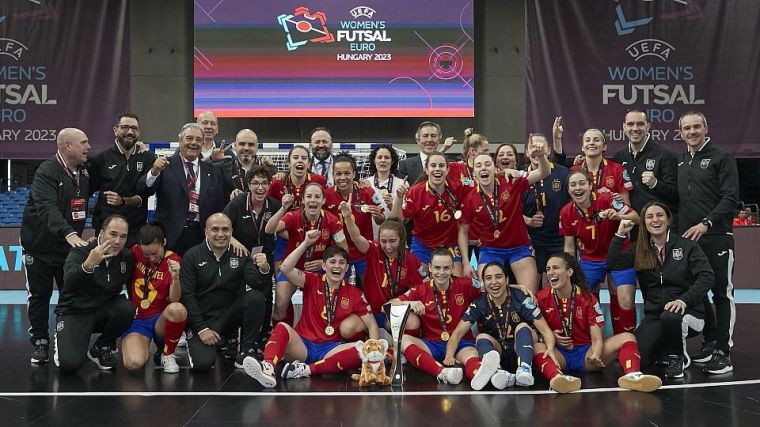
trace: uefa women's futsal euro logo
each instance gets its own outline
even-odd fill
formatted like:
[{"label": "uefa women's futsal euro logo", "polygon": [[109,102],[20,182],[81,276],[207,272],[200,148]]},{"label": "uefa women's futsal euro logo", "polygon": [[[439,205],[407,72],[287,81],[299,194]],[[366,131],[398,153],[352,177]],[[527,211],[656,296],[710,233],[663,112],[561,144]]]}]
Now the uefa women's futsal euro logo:
[{"label": "uefa women's futsal euro logo", "polygon": [[304,7],[295,8],[294,14],[283,14],[278,16],[278,21],[287,35],[286,47],[290,52],[310,42],[315,43],[330,43],[334,41],[334,37],[327,27],[327,20],[324,12],[318,11],[312,14],[308,8]]}]

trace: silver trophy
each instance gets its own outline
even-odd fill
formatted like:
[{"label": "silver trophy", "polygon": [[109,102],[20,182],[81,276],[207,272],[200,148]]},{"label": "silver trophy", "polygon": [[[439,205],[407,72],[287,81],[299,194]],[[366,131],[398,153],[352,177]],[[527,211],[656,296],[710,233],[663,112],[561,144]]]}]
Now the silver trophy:
[{"label": "silver trophy", "polygon": [[402,386],[404,381],[403,370],[401,360],[401,341],[404,333],[405,327],[410,311],[410,306],[406,304],[393,305],[389,303],[382,306],[387,317],[389,323],[394,345],[393,346],[393,352],[395,360],[391,370],[392,381],[391,386]]}]

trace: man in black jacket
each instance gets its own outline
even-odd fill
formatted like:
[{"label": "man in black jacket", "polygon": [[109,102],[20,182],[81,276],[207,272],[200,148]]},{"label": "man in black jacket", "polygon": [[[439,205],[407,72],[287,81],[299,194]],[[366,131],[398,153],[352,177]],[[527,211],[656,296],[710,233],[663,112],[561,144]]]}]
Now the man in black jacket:
[{"label": "man in black jacket", "polygon": [[701,352],[691,358],[698,363],[707,362],[704,371],[716,375],[733,371],[730,354],[733,343],[732,336],[736,315],[733,284],[731,280],[734,264],[734,242],[732,230],[733,212],[738,203],[739,180],[735,159],[729,154],[720,150],[706,138],[708,128],[705,116],[698,112],[687,112],[679,120],[680,137],[686,142],[688,150],[680,156],[678,166],[679,214],[679,227],[683,237],[699,242],[709,261],[715,275],[715,282],[712,289],[715,308],[715,314],[706,296],[705,301],[705,318],[704,341]]},{"label": "man in black jacket", "polygon": [[249,129],[242,129],[237,133],[235,141],[233,145],[235,157],[224,159],[221,163],[221,169],[225,195],[231,200],[237,196],[248,191],[248,183],[246,180],[246,173],[251,170],[253,166],[264,166],[270,171],[270,175],[276,174],[278,170],[269,157],[257,157],[258,147],[259,147],[258,138],[255,132]]},{"label": "man in black jacket", "polygon": [[[64,286],[55,310],[57,315],[56,326],[56,345],[55,362],[62,372],[71,373],[80,368],[89,357],[101,370],[112,370],[117,364],[113,355],[118,337],[129,328],[135,314],[135,306],[121,292],[132,283],[134,259],[130,251],[124,248],[128,235],[128,222],[122,215],[113,215],[106,218],[96,240],[86,246],[72,249],[66,260],[64,270]],[[101,332],[92,347],[88,350],[91,334]]]},{"label": "man in black jacket", "polygon": [[[205,241],[189,249],[183,258],[181,270],[182,302],[188,310],[188,350],[192,369],[201,372],[211,369],[216,359],[216,344],[224,341],[223,337],[237,336],[237,330],[242,327],[240,348],[235,365],[241,368],[244,357],[255,354],[254,346],[265,312],[264,290],[271,292],[271,281],[270,268],[263,253],[254,255],[255,262],[249,256],[238,257],[230,247],[232,228],[230,220],[226,215],[219,213],[210,216],[206,223]],[[227,341],[228,346],[238,345]]]},{"label": "man in black jacket", "polygon": [[100,192],[93,214],[93,227],[97,233],[101,229],[103,220],[110,215],[117,213],[126,217],[129,223],[129,238],[127,242],[127,247],[134,245],[137,240],[137,234],[141,226],[145,224],[147,212],[147,194],[138,195],[136,188],[138,179],[145,174],[153,165],[156,158],[155,154],[149,151],[139,152],[137,144],[140,133],[138,117],[130,113],[123,113],[118,118],[113,127],[115,138],[114,144],[109,148],[99,153],[89,161],[88,168],[90,175],[90,193]]},{"label": "man in black jacket", "polygon": [[650,130],[651,126],[644,111],[636,109],[627,112],[623,124],[623,130],[629,142],[627,147],[620,150],[614,155],[613,160],[626,168],[634,188],[630,195],[632,207],[638,212],[650,201],[658,200],[666,204],[674,215],[677,215],[678,201],[677,177],[678,171],[676,155],[651,139]]},{"label": "man in black jacket", "polygon": [[57,135],[57,152],[54,157],[43,162],[36,171],[27,203],[25,207],[20,234],[20,241],[23,248],[28,293],[28,315],[30,323],[29,333],[33,347],[31,362],[37,364],[47,363],[49,355],[49,345],[50,341],[48,328],[49,308],[54,279],[60,291],[63,287],[63,266],[70,248],[86,246],[87,242],[81,239],[86,219],[89,174],[84,166],[90,147],[86,134],[79,129],[64,128]]}]

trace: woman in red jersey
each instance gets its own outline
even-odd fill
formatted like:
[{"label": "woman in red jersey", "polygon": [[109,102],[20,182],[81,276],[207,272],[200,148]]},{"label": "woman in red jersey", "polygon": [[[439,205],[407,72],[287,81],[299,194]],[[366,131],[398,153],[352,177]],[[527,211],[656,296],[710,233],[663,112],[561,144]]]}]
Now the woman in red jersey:
[{"label": "woman in red jersey", "polygon": [[[319,237],[315,244],[305,251],[303,257],[299,258],[296,267],[303,270],[313,272],[319,272],[322,267],[321,254],[328,247],[335,244],[347,250],[347,244],[341,222],[338,217],[322,209],[325,200],[323,187],[316,183],[309,183],[304,186],[302,204],[299,210],[289,211],[290,207],[294,201],[294,196],[289,192],[282,197],[282,208],[272,216],[265,228],[265,233],[277,233],[279,237],[286,239],[289,243],[284,253],[289,254],[303,241],[307,232],[311,230],[320,230]],[[292,322],[289,315],[291,311],[291,299],[295,289],[281,272],[277,278],[275,297],[275,305],[272,316],[273,320],[281,320],[286,319]]]},{"label": "woman in red jersey", "polygon": [[588,290],[582,270],[573,256],[566,253],[559,253],[549,258],[546,270],[550,285],[539,292],[537,296],[538,304],[546,321],[555,333],[558,364],[553,360],[543,354],[545,347],[543,343],[536,343],[534,360],[541,372],[550,382],[550,387],[557,392],[564,393],[576,391],[582,387],[580,378],[568,375],[563,375],[562,370],[573,372],[594,371],[602,370],[611,362],[617,358],[623,371],[624,375],[618,378],[618,384],[621,388],[638,391],[649,392],[656,390],[661,386],[661,379],[655,376],[642,374],[640,370],[640,356],[635,336],[627,332],[603,339],[602,332],[604,317],[596,297]]},{"label": "woman in red jersey", "polygon": [[390,217],[402,220],[411,218],[414,222],[410,250],[423,264],[430,264],[432,250],[441,246],[448,248],[451,252],[454,259],[454,275],[462,274],[462,260],[457,243],[457,221],[463,214],[460,206],[462,198],[462,190],[455,188],[447,181],[449,171],[448,160],[442,152],[433,152],[426,158],[425,173],[416,184],[411,187],[405,182],[398,188]]},{"label": "woman in red jersey", "polygon": [[149,360],[151,340],[155,340],[159,348],[163,342],[160,363],[165,373],[178,373],[179,369],[174,352],[177,344],[186,324],[187,312],[184,306],[180,303],[181,291],[179,276],[181,258],[176,254],[165,249],[166,242],[165,233],[162,226],[157,223],[150,223],[141,227],[138,236],[138,244],[134,245],[130,250],[135,258],[135,266],[132,285],[129,292],[131,300],[137,308],[136,316],[130,328],[123,335],[122,342],[123,364],[129,370],[141,369]]},{"label": "woman in red jersey", "polygon": [[[536,182],[547,177],[550,172],[545,145],[540,145],[533,152],[538,159],[538,168],[528,173],[521,173],[516,179],[511,173],[506,176],[497,175],[493,159],[488,155],[478,155],[475,161],[475,175],[479,183],[463,200],[463,214],[458,226],[458,241],[460,250],[466,250],[470,224],[477,223],[483,224],[479,238],[481,248],[478,261],[479,273],[483,266],[490,262],[509,263],[518,283],[526,287],[534,293],[537,289],[537,273],[526,225],[522,215],[523,211],[522,196]],[[477,277],[469,264],[464,265],[464,276]]]},{"label": "woman in red jersey", "polygon": [[619,302],[619,309],[611,303],[613,330],[617,333],[634,331],[636,324],[635,299],[636,275],[634,269],[613,270],[607,269],[607,257],[608,249],[621,219],[627,219],[637,222],[639,218],[637,213],[627,205],[615,198],[608,192],[599,194],[592,192],[590,179],[584,170],[573,170],[568,177],[568,190],[572,199],[560,211],[559,233],[565,237],[564,251],[570,254],[575,254],[577,249],[581,250],[580,263],[591,290],[598,294],[598,287],[606,277],[611,295],[616,295]]}]

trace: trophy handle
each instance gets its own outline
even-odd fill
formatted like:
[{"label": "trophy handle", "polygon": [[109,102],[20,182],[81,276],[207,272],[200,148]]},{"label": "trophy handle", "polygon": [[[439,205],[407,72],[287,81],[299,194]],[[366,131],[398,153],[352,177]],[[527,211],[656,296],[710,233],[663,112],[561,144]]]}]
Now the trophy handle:
[{"label": "trophy handle", "polygon": [[404,379],[400,348],[401,348],[401,341],[404,333],[405,327],[410,311],[410,306],[406,304],[393,305],[388,303],[382,306],[389,323],[394,344],[393,349],[393,353],[395,357],[395,361],[391,369],[391,374],[392,380],[391,385],[397,387],[403,385]]}]

